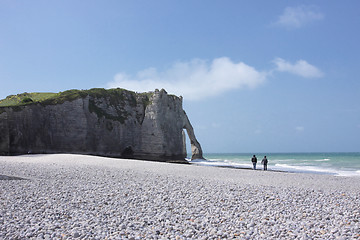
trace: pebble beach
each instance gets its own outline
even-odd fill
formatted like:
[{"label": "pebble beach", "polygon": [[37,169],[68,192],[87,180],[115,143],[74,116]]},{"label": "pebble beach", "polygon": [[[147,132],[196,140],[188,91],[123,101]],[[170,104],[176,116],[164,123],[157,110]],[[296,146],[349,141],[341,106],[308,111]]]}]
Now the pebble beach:
[{"label": "pebble beach", "polygon": [[116,159],[92,156],[64,154],[47,155],[0,156],[0,239],[360,239],[360,178],[310,174],[224,168],[121,159]]}]

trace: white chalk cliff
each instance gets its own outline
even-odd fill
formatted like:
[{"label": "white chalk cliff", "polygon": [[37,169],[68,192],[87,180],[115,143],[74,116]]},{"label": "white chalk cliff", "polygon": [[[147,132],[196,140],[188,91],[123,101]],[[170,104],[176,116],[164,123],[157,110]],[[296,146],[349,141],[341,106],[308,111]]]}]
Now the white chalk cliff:
[{"label": "white chalk cliff", "polygon": [[43,101],[33,101],[14,106],[6,106],[0,107],[0,155],[11,155],[31,153],[70,153],[89,154],[105,156],[164,161],[186,162],[186,146],[184,130],[186,130],[190,139],[192,151],[192,159],[203,158],[201,147],[195,136],[193,128],[182,106],[182,97],[167,94],[165,90],[146,93],[136,93],[122,89],[92,89],[88,90],[72,90],[61,93],[55,98],[47,99]]}]

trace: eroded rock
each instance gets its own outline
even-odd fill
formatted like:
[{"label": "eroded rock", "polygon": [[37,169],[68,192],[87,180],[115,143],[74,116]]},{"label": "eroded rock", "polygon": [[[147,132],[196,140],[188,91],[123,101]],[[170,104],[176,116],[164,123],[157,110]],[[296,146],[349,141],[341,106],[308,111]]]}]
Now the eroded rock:
[{"label": "eroded rock", "polygon": [[182,106],[182,97],[170,95],[164,90],[147,93],[136,93],[122,89],[92,89],[83,91],[73,90],[61,93],[55,97],[41,101],[28,101],[20,105],[0,107],[0,155],[12,155],[32,153],[74,153],[140,159],[166,161],[185,161],[186,153],[186,147],[184,129],[188,132],[192,148],[192,158],[202,158],[202,152],[201,147],[195,136],[194,131]]}]

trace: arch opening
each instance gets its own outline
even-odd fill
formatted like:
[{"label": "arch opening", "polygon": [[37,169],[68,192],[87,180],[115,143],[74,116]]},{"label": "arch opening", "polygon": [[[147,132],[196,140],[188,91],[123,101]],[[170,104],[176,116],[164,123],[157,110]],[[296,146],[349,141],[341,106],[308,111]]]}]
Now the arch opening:
[{"label": "arch opening", "polygon": [[[189,123],[185,125],[184,129],[185,129],[187,134],[184,133],[183,136],[187,136],[190,141],[191,156],[191,160],[196,159],[203,159],[203,155],[202,150],[200,144],[197,140],[194,133],[193,129],[189,121],[186,121]],[[185,152],[187,155],[186,148],[187,150],[186,146],[187,142],[184,138],[184,144]]]}]

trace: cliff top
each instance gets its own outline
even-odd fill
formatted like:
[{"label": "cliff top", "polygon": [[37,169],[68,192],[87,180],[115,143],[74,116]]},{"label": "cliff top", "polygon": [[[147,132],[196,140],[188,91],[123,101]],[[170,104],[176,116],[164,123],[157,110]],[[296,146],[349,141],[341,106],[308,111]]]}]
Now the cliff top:
[{"label": "cliff top", "polygon": [[110,97],[110,99],[116,99],[121,98],[124,94],[132,96],[136,104],[136,96],[142,96],[148,99],[154,92],[142,93],[137,93],[123,89],[119,88],[113,89],[94,88],[89,90],[68,90],[63,92],[55,93],[42,93],[38,92],[30,93],[25,92],[20,94],[7,96],[5,99],[0,100],[0,107],[7,107],[22,106],[32,104],[39,103],[43,105],[51,105],[64,103],[66,101],[72,101],[79,98],[83,98],[87,96],[98,97]]}]

